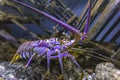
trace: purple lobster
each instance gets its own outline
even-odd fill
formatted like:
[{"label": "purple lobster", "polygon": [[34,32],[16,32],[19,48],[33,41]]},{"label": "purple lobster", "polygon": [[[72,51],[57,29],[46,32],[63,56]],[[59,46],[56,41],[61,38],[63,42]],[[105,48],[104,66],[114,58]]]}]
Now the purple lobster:
[{"label": "purple lobster", "polygon": [[[69,54],[67,50],[68,48],[69,47],[75,43],[76,43],[76,37],[75,40],[69,40],[71,41],[66,40],[62,40],[62,41],[57,38],[51,38],[49,39],[41,40],[33,41],[25,42],[20,46],[16,52],[16,53],[13,58],[12,57],[11,63],[14,63],[17,59],[22,58],[26,59],[27,58],[29,59],[26,65],[26,68],[30,63],[31,61],[34,56],[37,56],[38,58],[41,57],[47,58],[47,68],[49,73],[50,69],[50,59],[54,59],[58,58],[60,63],[61,72],[63,73],[62,57],[63,58],[67,57],[71,58],[75,65],[80,68],[79,64],[77,62],[74,57],[70,54]],[[30,6],[21,2],[20,2],[16,0],[9,0],[11,1],[21,5],[30,9],[50,19],[59,24],[63,27],[69,30],[75,34],[79,38],[79,42],[80,40],[82,41],[85,37],[86,39],[86,35],[88,31],[88,28],[90,20],[90,10],[91,0],[89,5],[88,8],[89,13],[88,11],[87,21],[85,27],[84,32],[83,34],[79,32],[80,31],[71,26],[61,21],[50,15],[49,15],[46,13]]]},{"label": "purple lobster", "polygon": [[12,63],[18,59],[21,58],[25,59],[29,59],[26,65],[26,68],[30,63],[31,61],[34,56],[37,56],[38,58],[41,57],[47,58],[47,69],[49,73],[50,67],[50,59],[54,59],[58,58],[60,63],[61,71],[63,73],[62,58],[66,57],[70,57],[75,64],[76,66],[80,68],[79,64],[77,62],[74,57],[70,54],[68,54],[67,48],[74,43],[75,40],[67,41],[68,40],[59,41],[58,38],[52,38],[48,39],[42,40],[33,41],[25,42],[22,44],[20,46],[16,52],[16,53],[11,61],[11,63]]}]

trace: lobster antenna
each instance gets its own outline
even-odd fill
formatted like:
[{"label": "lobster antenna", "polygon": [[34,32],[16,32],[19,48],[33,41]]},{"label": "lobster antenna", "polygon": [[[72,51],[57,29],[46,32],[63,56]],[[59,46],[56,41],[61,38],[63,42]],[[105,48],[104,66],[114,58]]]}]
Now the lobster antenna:
[{"label": "lobster antenna", "polygon": [[79,32],[80,31],[71,26],[65,23],[60,20],[59,20],[56,18],[38,9],[28,5],[17,0],[9,0],[11,1],[21,5],[30,9],[48,18],[49,19],[50,19],[58,24],[59,24],[63,27],[78,35],[81,37],[83,35]]},{"label": "lobster antenna", "polygon": [[82,37],[82,41],[85,39],[88,32],[90,21],[91,9],[91,0],[89,0],[88,12],[87,15],[86,24],[85,25],[83,34],[84,34]]}]

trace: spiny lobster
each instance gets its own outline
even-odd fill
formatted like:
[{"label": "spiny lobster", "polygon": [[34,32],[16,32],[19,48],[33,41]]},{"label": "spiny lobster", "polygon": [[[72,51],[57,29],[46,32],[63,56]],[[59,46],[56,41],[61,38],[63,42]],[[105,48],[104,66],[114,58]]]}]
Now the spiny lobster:
[{"label": "spiny lobster", "polygon": [[62,58],[66,57],[70,57],[76,65],[76,66],[80,68],[79,64],[77,62],[71,54],[68,54],[67,49],[70,45],[74,43],[75,40],[67,41],[63,40],[61,44],[61,41],[58,40],[58,38],[52,38],[48,39],[42,40],[33,41],[25,42],[22,44],[20,46],[16,52],[16,53],[11,62],[12,64],[14,60],[18,58],[29,59],[26,65],[26,67],[29,65],[33,57],[37,55],[38,58],[42,56],[42,57],[47,58],[47,68],[49,72],[50,68],[50,59],[53,59],[58,58],[60,63],[61,71],[63,74],[62,59]]},{"label": "spiny lobster", "polygon": [[[75,40],[69,40],[71,41],[63,40],[61,41],[57,38],[51,38],[49,39],[41,40],[33,41],[25,42],[22,44],[20,46],[16,52],[16,53],[13,58],[12,57],[11,63],[13,63],[20,58],[24,58],[24,59],[28,58],[29,59],[26,65],[26,67],[29,65],[33,57],[37,55],[37,57],[42,57],[40,56],[47,58],[47,69],[49,73],[50,67],[50,59],[54,59],[58,58],[60,63],[61,71],[63,74],[63,71],[62,58],[66,57],[70,57],[75,64],[76,66],[80,68],[79,64],[77,62],[74,57],[70,54],[68,53],[67,49],[76,42],[76,37]],[[28,5],[23,3],[16,0],[10,0],[12,1],[23,6],[28,8],[48,18],[59,24],[63,27],[69,30],[75,34],[77,34],[78,37],[79,35],[79,40],[83,40],[85,38],[88,31],[88,29],[90,18],[90,5],[92,4],[89,4],[88,9],[88,14],[86,24],[84,31],[84,33],[83,34],[79,32],[80,31],[71,26],[63,22],[48,14],[44,12],[32,7]]]}]

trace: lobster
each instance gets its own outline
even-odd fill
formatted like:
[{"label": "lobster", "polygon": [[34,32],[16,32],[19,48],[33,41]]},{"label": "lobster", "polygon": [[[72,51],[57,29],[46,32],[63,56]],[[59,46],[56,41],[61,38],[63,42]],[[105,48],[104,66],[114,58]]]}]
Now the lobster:
[{"label": "lobster", "polygon": [[38,57],[38,58],[42,56],[42,57],[47,58],[47,72],[51,71],[50,70],[50,59],[54,59],[58,58],[59,60],[61,71],[63,74],[63,71],[62,58],[68,57],[72,59],[72,60],[78,68],[80,68],[79,64],[77,62],[74,57],[70,54],[69,54],[67,50],[69,46],[73,44],[75,40],[67,41],[68,40],[64,41],[66,40],[61,41],[57,38],[52,38],[43,40],[30,41],[22,43],[16,52],[16,53],[12,59],[11,62],[11,64],[15,62],[17,60],[21,58],[22,59],[29,59],[26,65],[25,66],[25,67],[29,67],[27,66],[29,65],[31,61],[34,56]]},{"label": "lobster", "polygon": [[80,41],[80,40],[82,41],[85,37],[86,39],[86,35],[88,31],[88,28],[90,20],[90,4],[88,7],[88,11],[89,11],[86,24],[84,31],[84,33],[83,34],[79,32],[80,31],[71,26],[63,22],[48,14],[44,12],[32,7],[28,5],[23,3],[16,0],[10,0],[12,1],[23,6],[28,8],[48,18],[59,24],[63,27],[69,30],[75,34],[76,34],[78,38],[76,38],[72,40],[68,41],[70,40],[58,40],[60,39],[56,37],[48,39],[41,40],[31,41],[26,42],[22,43],[16,52],[16,53],[12,59],[10,63],[12,64],[13,63],[17,60],[21,58],[26,59],[28,58],[29,59],[26,65],[25,65],[26,67],[29,66],[30,63],[34,56],[37,56],[39,59],[39,57],[43,57],[47,59],[47,72],[51,71],[50,70],[50,59],[56,59],[58,58],[59,60],[61,71],[63,75],[63,68],[62,59],[66,57],[68,57],[73,61],[76,66],[80,68],[80,66],[75,59],[70,53],[69,55],[68,48],[73,45],[75,44],[73,43],[78,43],[75,41]]}]

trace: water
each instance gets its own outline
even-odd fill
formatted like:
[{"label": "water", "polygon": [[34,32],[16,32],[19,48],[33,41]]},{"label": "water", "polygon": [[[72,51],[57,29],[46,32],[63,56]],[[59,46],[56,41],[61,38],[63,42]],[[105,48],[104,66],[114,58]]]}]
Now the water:
[{"label": "water", "polygon": [[79,16],[80,16],[81,13],[87,3],[88,0],[61,0],[62,2],[70,8],[74,8],[72,9],[75,14]]}]

